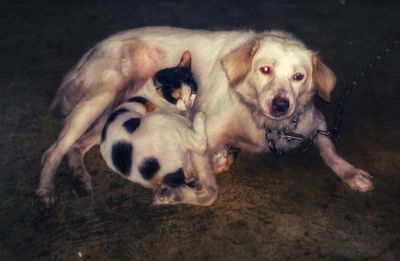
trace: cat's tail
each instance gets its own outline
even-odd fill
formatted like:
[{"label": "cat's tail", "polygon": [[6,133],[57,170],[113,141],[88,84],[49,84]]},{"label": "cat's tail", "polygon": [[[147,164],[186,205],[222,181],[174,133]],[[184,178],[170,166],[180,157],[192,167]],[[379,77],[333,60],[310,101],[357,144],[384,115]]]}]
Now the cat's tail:
[{"label": "cat's tail", "polygon": [[140,113],[143,117],[146,113],[154,111],[157,107],[157,105],[146,98],[142,96],[134,96],[127,101],[125,105],[131,109],[133,111]]}]

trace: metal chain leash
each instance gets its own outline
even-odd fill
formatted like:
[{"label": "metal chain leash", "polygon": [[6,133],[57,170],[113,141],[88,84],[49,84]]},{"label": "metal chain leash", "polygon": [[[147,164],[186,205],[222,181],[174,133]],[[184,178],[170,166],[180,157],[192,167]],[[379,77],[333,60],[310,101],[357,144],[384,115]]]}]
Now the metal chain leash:
[{"label": "metal chain leash", "polygon": [[[283,139],[290,144],[293,140],[301,142],[294,151],[305,151],[309,149],[317,135],[323,135],[331,138],[333,142],[337,141],[339,137],[342,126],[342,122],[345,106],[350,95],[357,84],[368,75],[368,74],[377,63],[400,43],[400,34],[392,40],[381,50],[374,56],[370,60],[367,65],[363,66],[357,74],[353,76],[352,80],[348,82],[339,97],[336,107],[335,119],[334,120],[333,125],[328,131],[318,130],[312,135],[308,137],[302,135],[295,132],[298,122],[298,116],[295,117],[293,122],[291,122],[292,127],[281,130],[266,129],[266,138],[270,150],[273,154],[280,155],[284,154],[286,152],[276,149],[276,143]],[[277,132],[275,136],[271,135],[274,131]]]},{"label": "metal chain leash", "polygon": [[363,79],[366,77],[373,67],[377,65],[379,61],[397,46],[400,42],[400,33],[397,37],[392,40],[380,51],[372,58],[370,60],[367,65],[363,66],[359,72],[353,77],[351,81],[348,82],[343,91],[339,97],[336,108],[336,113],[333,125],[329,132],[329,137],[335,142],[338,140],[340,133],[342,125],[342,119],[346,103],[355,86]]}]

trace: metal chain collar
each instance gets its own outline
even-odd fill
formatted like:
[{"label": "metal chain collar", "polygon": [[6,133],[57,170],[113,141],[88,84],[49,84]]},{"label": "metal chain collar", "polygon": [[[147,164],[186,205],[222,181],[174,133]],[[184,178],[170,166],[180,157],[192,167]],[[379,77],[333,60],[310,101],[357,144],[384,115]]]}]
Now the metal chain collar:
[{"label": "metal chain collar", "polygon": [[301,134],[295,132],[299,121],[300,114],[297,114],[291,121],[289,125],[284,128],[280,129],[276,129],[266,128],[266,139],[268,143],[269,148],[271,152],[277,155],[281,155],[285,152],[276,148],[276,144],[280,141],[285,141],[290,144],[292,141],[299,141],[300,143],[296,150],[304,151],[308,149],[313,142],[317,135],[321,135],[328,136],[330,135],[328,131],[317,130],[311,135],[307,137]]},{"label": "metal chain collar", "polygon": [[400,42],[400,34],[392,40],[369,61],[367,65],[363,66],[357,74],[353,76],[352,80],[347,83],[343,91],[340,95],[337,104],[335,117],[333,125],[328,131],[316,130],[311,136],[307,137],[301,134],[295,132],[299,119],[299,114],[295,116],[287,127],[280,129],[276,129],[266,128],[266,138],[270,151],[274,154],[281,155],[285,152],[276,148],[276,144],[281,140],[284,140],[288,143],[295,141],[300,141],[300,143],[296,150],[305,151],[310,147],[317,135],[323,135],[328,137],[335,142],[338,140],[342,124],[342,119],[345,106],[350,95],[356,85],[363,79],[364,79],[371,70],[380,60],[397,46]]}]

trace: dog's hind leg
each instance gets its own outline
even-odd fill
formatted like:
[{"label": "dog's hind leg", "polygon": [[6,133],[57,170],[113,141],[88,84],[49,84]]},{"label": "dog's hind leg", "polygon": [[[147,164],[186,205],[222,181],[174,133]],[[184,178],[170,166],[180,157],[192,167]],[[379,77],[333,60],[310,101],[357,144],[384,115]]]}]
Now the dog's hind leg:
[{"label": "dog's hind leg", "polygon": [[[91,130],[79,139],[72,147],[67,154],[68,160],[68,164],[70,168],[73,172],[73,182],[75,189],[80,196],[85,196],[89,195],[92,191],[92,185],[90,176],[85,166],[84,159],[85,154],[94,146],[100,144],[101,136],[99,130]],[[99,123],[96,127],[104,125]]]},{"label": "dog's hind leg", "polygon": [[[64,126],[57,140],[43,156],[42,159],[43,168],[41,173],[39,186],[36,192],[39,205],[41,207],[47,208],[53,206],[55,201],[54,196],[55,176],[56,170],[65,154],[69,151],[71,147],[84,133],[90,126],[110,105],[116,97],[118,89],[123,83],[120,78],[116,76],[117,77],[110,77],[114,80],[104,83],[108,85],[107,92],[104,91],[77,104],[69,116],[66,118]],[[110,88],[110,86],[115,86],[115,88]]]},{"label": "dog's hind leg", "polygon": [[84,93],[77,104],[74,103],[68,104],[66,111],[64,107],[64,113],[68,113],[68,117],[65,120],[64,127],[56,142],[45,152],[42,158],[42,168],[39,185],[36,193],[39,205],[46,208],[51,207],[54,203],[55,172],[65,154],[70,150],[72,145],[76,142],[105,110],[112,105],[128,81],[132,80],[135,84],[139,82],[144,82],[151,77],[160,66],[160,62],[164,57],[163,52],[142,42],[132,40],[124,42],[120,45],[116,44],[121,49],[110,48],[111,43],[106,47],[99,47],[96,52],[89,54],[83,58],[82,62],[69,73],[67,79],[74,78],[74,83],[62,91],[58,99],[70,96],[73,97],[75,92],[80,91]]}]

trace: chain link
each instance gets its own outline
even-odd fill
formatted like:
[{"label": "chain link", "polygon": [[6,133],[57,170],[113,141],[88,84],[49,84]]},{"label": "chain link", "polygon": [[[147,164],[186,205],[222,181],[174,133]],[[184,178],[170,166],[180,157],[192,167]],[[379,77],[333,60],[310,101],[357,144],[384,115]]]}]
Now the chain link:
[{"label": "chain link", "polygon": [[365,66],[361,67],[361,70],[346,84],[345,88],[339,97],[336,108],[336,113],[333,125],[330,129],[330,138],[335,142],[338,140],[342,126],[343,115],[346,103],[355,86],[363,79],[367,76],[374,66],[376,66],[379,61],[397,46],[400,42],[400,33],[397,37],[392,40],[381,50],[373,57],[370,60]]}]

